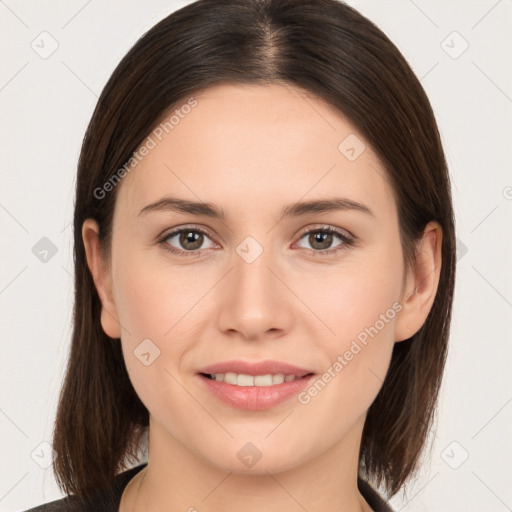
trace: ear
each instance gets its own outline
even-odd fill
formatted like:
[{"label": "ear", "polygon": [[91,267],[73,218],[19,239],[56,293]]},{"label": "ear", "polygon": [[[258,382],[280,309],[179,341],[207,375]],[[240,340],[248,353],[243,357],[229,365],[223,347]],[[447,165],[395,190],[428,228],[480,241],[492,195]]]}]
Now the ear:
[{"label": "ear", "polygon": [[112,291],[112,279],[109,265],[105,262],[100,249],[99,236],[99,228],[97,222],[93,219],[86,219],[83,224],[82,229],[82,236],[85,248],[87,263],[102,304],[101,319],[102,328],[109,337],[114,338],[120,338],[121,332],[117,311]]},{"label": "ear", "polygon": [[438,222],[430,221],[425,228],[422,237],[417,244],[417,259],[415,267],[409,270],[405,281],[400,302],[403,309],[398,313],[395,325],[395,341],[399,342],[410,338],[424,325],[435,298],[439,282],[442,259],[442,229]]}]

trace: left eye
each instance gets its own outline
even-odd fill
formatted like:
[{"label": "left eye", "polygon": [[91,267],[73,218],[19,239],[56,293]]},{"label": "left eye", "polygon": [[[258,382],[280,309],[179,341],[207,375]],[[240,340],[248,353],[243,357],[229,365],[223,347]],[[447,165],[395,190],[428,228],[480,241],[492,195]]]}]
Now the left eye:
[{"label": "left eye", "polygon": [[[319,229],[311,230],[306,232],[301,236],[300,240],[306,239],[307,243],[309,243],[312,249],[318,252],[327,252],[336,251],[339,246],[346,245],[350,245],[351,239],[342,233],[332,228],[327,227]],[[333,238],[337,238],[341,241],[333,246]]]}]

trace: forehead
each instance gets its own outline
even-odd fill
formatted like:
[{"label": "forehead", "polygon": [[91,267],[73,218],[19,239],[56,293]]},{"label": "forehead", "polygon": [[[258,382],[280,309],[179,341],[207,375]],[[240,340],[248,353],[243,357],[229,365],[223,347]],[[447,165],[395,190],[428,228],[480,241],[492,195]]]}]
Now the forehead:
[{"label": "forehead", "polygon": [[240,210],[279,209],[282,204],[305,199],[313,199],[335,194],[349,196],[353,199],[373,203],[389,202],[391,192],[384,178],[385,174],[376,155],[345,116],[326,102],[306,90],[286,85],[221,84],[201,90],[174,106],[155,126],[148,138],[150,149],[131,172],[124,177],[118,199],[127,214],[136,214],[145,205],[168,193],[192,200],[202,200],[221,205],[229,213],[230,207]]}]

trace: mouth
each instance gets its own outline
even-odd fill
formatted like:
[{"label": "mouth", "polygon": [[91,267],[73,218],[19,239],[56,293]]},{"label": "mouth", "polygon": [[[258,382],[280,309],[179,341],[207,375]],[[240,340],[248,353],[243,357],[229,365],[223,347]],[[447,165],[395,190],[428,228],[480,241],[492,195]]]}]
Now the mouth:
[{"label": "mouth", "polygon": [[252,363],[245,361],[231,361],[214,365],[201,369],[197,375],[205,389],[220,401],[234,408],[255,411],[259,411],[269,409],[289,400],[298,394],[311,380],[315,374],[315,372],[285,363],[273,361],[269,361],[257,363]]},{"label": "mouth", "polygon": [[213,374],[203,373],[198,374],[207,379],[232,385],[242,387],[247,387],[251,386],[260,387],[267,387],[272,386],[307,378],[315,374],[313,373],[307,373],[304,375],[286,374],[282,373],[258,375],[251,375],[233,372],[228,372],[224,373],[215,373]]}]

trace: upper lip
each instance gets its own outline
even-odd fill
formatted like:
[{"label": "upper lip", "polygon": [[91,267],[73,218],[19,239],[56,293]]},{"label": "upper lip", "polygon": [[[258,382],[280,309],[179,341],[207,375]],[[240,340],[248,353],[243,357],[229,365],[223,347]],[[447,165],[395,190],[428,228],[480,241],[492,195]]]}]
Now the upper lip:
[{"label": "upper lip", "polygon": [[266,361],[254,362],[239,360],[220,362],[200,369],[198,373],[209,374],[209,375],[221,373],[233,372],[239,374],[243,374],[255,376],[257,375],[276,374],[282,373],[286,375],[294,375],[297,377],[302,377],[313,372],[310,370],[302,368],[282,362],[270,360]]}]

